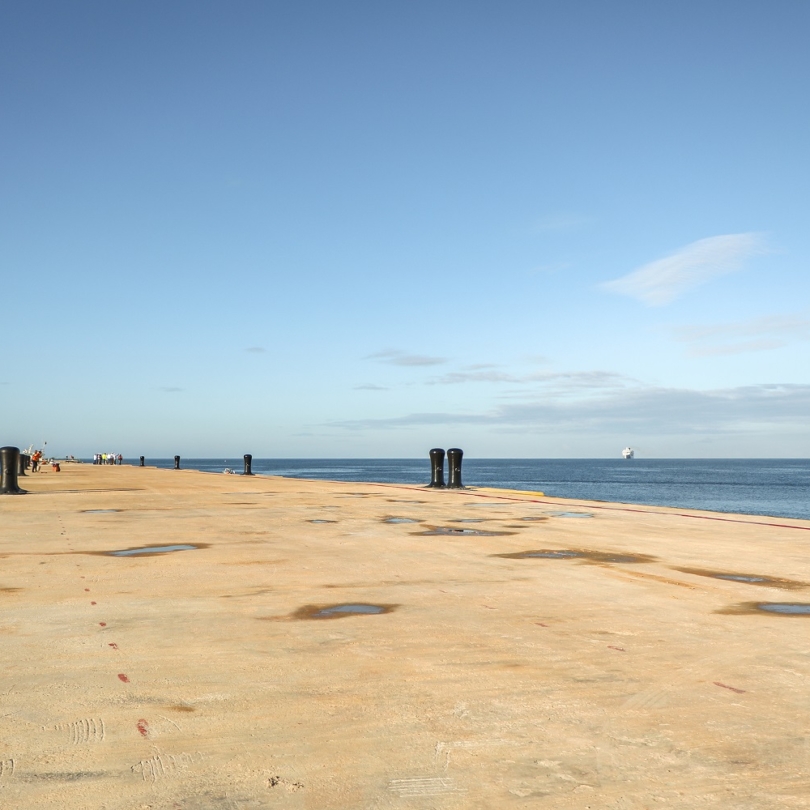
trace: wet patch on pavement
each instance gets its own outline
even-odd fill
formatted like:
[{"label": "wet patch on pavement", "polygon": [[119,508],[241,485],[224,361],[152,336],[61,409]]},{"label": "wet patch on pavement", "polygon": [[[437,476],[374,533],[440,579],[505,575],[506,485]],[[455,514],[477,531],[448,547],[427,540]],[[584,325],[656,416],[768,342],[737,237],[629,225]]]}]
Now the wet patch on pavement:
[{"label": "wet patch on pavement", "polygon": [[715,613],[729,615],[764,615],[798,617],[810,618],[810,603],[766,602],[745,602],[715,611]]},{"label": "wet patch on pavement", "polygon": [[553,517],[568,518],[593,518],[595,514],[591,513],[568,511],[558,511],[556,512],[550,512],[549,515]]},{"label": "wet patch on pavement", "polygon": [[329,605],[305,605],[291,614],[289,618],[297,620],[326,620],[356,616],[379,615],[393,612],[400,605],[394,604],[352,603],[341,603]]},{"label": "wet patch on pavement", "polygon": [[408,524],[421,523],[422,521],[417,519],[404,517],[391,516],[383,519],[382,522],[390,524]]},{"label": "wet patch on pavement", "polygon": [[509,536],[515,534],[515,532],[499,531],[492,531],[454,527],[437,526],[421,532],[412,532],[411,534],[415,536],[481,536],[485,537],[496,536]]},{"label": "wet patch on pavement", "polygon": [[339,522],[335,520],[323,519],[312,519],[307,522],[314,524],[334,524]]},{"label": "wet patch on pavement", "polygon": [[101,514],[118,513],[124,510],[111,508],[109,509],[92,509],[80,510],[80,513],[89,514]]},{"label": "wet patch on pavement", "polygon": [[730,572],[707,569],[683,567],[673,567],[674,570],[684,573],[728,581],[746,584],[790,590],[800,589],[808,587],[808,583],[804,582],[758,574]]},{"label": "wet patch on pavement", "polygon": [[516,552],[496,554],[490,556],[508,559],[531,559],[535,558],[559,560],[570,559],[576,559],[592,563],[620,563],[633,564],[653,562],[657,560],[655,556],[635,553],[611,552],[600,551],[585,549],[537,549]]},{"label": "wet patch on pavement", "polygon": [[178,544],[159,546],[147,546],[116,550],[85,552],[71,552],[74,553],[81,553],[102,556],[127,557],[147,557],[156,556],[169,553],[207,548],[209,544],[198,543],[194,544]]}]

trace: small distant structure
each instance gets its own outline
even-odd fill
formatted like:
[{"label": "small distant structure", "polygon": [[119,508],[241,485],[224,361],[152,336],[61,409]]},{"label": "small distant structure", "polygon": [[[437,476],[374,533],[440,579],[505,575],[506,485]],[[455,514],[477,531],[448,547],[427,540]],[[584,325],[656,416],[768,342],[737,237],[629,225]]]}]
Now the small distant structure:
[{"label": "small distant structure", "polygon": [[634,459],[634,451],[631,447],[627,446],[622,452],[622,456],[625,460]]}]

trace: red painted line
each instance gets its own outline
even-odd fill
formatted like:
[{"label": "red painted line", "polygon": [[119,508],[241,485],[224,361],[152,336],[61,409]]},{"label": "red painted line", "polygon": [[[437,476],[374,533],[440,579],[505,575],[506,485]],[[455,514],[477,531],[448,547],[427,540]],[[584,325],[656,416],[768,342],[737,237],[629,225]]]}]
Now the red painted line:
[{"label": "red painted line", "polygon": [[727,689],[736,693],[741,694],[745,694],[746,690],[739,689],[731,686],[729,686],[720,682],[713,682],[716,686]]},{"label": "red painted line", "polygon": [[119,680],[120,680],[125,683],[129,683],[129,679],[126,674],[120,673],[118,675]]},{"label": "red painted line", "polygon": [[101,622],[100,621],[99,626],[104,627],[106,627],[106,622]]},{"label": "red painted line", "polygon": [[625,649],[617,646],[609,645],[608,644],[608,648],[611,649],[624,652],[625,651],[627,651]]},{"label": "red painted line", "polygon": [[114,649],[118,650],[118,645],[115,643],[110,643],[107,645]]},{"label": "red painted line", "polygon": [[90,603],[91,605],[95,605],[98,604],[94,601],[91,601]]},{"label": "red painted line", "polygon": [[144,719],[140,719],[137,723],[137,728],[142,737],[148,737],[149,730],[147,721]]}]

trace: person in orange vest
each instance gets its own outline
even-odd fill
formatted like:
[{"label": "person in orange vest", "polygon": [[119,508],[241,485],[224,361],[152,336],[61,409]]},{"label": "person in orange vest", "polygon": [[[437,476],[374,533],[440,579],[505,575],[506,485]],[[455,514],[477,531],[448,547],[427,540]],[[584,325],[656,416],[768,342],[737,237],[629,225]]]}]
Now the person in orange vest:
[{"label": "person in orange vest", "polygon": [[33,453],[31,460],[32,464],[32,472],[38,472],[39,463],[42,458],[42,453],[39,449]]}]

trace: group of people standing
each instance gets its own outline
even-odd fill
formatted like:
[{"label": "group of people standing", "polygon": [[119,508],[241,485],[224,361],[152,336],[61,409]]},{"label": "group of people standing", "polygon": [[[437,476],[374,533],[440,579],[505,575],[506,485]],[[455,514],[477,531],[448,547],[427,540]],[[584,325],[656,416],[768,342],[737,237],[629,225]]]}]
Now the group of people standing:
[{"label": "group of people standing", "polygon": [[93,464],[115,465],[116,463],[120,466],[123,462],[123,457],[121,454],[107,453],[98,453],[93,455]]}]

